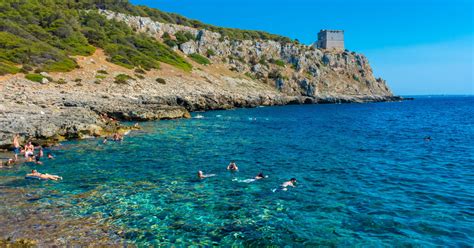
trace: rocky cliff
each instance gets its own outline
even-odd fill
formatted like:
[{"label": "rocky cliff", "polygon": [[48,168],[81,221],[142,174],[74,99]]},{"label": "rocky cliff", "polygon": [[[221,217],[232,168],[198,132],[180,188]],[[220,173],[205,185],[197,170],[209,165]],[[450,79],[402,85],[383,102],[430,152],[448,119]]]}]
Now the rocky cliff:
[{"label": "rocky cliff", "polygon": [[[173,48],[193,66],[192,71],[185,71],[162,63],[161,68],[147,71],[130,69],[112,63],[100,48],[91,56],[76,56],[77,69],[69,72],[50,72],[39,82],[28,81],[23,74],[0,76],[0,147],[9,148],[13,134],[20,133],[23,140],[30,139],[38,143],[59,141],[64,139],[106,135],[121,129],[119,124],[110,122],[100,117],[104,113],[119,120],[131,120],[138,121],[189,117],[189,111],[290,104],[312,103],[357,102],[396,100],[383,79],[375,79],[367,59],[363,55],[352,52],[324,51],[300,44],[267,40],[233,40],[218,33],[172,24],[156,22],[146,17],[139,17],[103,10],[99,12],[110,19],[126,23],[136,31],[153,37],[163,42],[177,40],[184,32],[189,38],[183,42],[177,42]],[[191,58],[197,55],[206,59],[205,63],[197,63]],[[118,80],[122,75],[127,75],[126,79]]]},{"label": "rocky cliff", "polygon": [[350,101],[390,99],[393,95],[384,80],[374,78],[372,70],[366,57],[361,54],[345,51],[341,52],[320,50],[313,47],[295,43],[283,43],[270,40],[231,40],[221,34],[204,30],[200,30],[185,26],[156,22],[146,17],[130,16],[105,10],[100,12],[108,18],[124,22],[138,32],[145,33],[161,40],[165,34],[175,36],[179,32],[189,32],[193,38],[173,48],[187,55],[198,53],[209,58],[213,63],[224,64],[229,69],[246,75],[251,78],[274,87],[285,95],[312,97],[311,101],[344,100]]}]

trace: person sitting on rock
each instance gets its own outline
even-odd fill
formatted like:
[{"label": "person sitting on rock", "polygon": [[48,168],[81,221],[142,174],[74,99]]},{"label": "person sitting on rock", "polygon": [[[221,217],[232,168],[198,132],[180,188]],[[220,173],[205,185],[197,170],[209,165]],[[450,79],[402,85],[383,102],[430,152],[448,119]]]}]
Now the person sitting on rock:
[{"label": "person sitting on rock", "polygon": [[231,163],[227,166],[227,170],[234,171],[238,171],[238,168],[236,164],[235,165],[235,161],[231,161]]}]

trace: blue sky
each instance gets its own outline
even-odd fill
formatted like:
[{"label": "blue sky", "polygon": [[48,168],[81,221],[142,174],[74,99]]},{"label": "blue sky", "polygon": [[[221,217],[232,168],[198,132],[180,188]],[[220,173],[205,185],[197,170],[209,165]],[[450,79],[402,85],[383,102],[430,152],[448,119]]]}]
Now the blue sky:
[{"label": "blue sky", "polygon": [[165,11],[177,13],[206,23],[222,26],[265,31],[298,39],[304,43],[309,44],[315,41],[317,32],[321,29],[345,29],[346,46],[349,50],[363,53],[368,57],[376,75],[386,79],[395,94],[407,95],[414,94],[474,94],[474,67],[473,63],[474,51],[474,22],[473,18],[474,0],[418,0],[398,0],[361,0],[355,1],[341,0],[211,0],[131,0],[132,3],[154,7]]}]

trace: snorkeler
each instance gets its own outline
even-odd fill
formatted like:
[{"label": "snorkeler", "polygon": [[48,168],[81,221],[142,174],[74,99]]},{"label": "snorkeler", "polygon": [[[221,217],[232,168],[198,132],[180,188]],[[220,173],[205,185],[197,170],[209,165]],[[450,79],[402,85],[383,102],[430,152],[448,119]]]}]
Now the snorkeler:
[{"label": "snorkeler", "polygon": [[199,179],[203,179],[208,177],[212,177],[216,175],[214,174],[203,174],[203,173],[202,171],[198,171],[197,175]]},{"label": "snorkeler", "polygon": [[227,170],[234,171],[238,171],[238,168],[236,164],[235,165],[235,161],[233,161],[227,166]]}]

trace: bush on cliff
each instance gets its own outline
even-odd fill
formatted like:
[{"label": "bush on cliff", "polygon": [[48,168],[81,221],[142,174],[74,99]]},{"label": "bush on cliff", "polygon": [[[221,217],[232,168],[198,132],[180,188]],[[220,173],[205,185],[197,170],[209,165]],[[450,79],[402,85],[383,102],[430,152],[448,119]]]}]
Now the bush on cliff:
[{"label": "bush on cliff", "polygon": [[188,55],[192,60],[198,63],[203,65],[207,65],[211,64],[210,60],[203,56],[197,53],[193,53],[193,54]]},{"label": "bush on cliff", "polygon": [[18,68],[12,63],[8,61],[4,61],[0,60],[0,75],[10,74],[14,74],[19,72],[21,70]]},{"label": "bush on cliff", "polygon": [[114,83],[119,84],[128,84],[129,79],[130,80],[134,80],[134,78],[128,75],[124,74],[119,74],[113,79],[115,79]]},{"label": "bush on cliff", "polygon": [[43,78],[45,78],[42,75],[38,74],[26,74],[25,77],[27,79],[34,82],[38,82],[41,83]]}]

